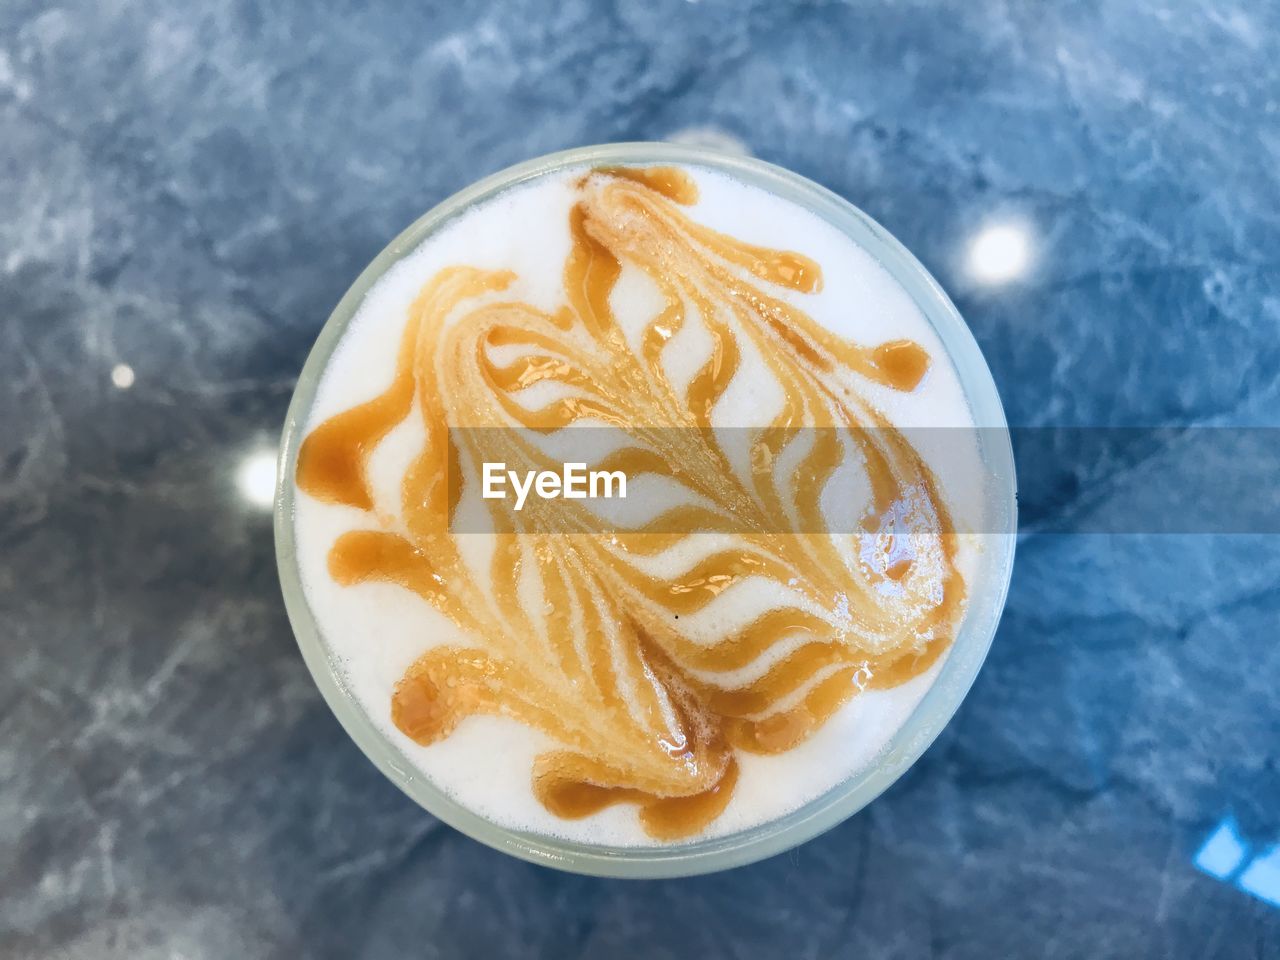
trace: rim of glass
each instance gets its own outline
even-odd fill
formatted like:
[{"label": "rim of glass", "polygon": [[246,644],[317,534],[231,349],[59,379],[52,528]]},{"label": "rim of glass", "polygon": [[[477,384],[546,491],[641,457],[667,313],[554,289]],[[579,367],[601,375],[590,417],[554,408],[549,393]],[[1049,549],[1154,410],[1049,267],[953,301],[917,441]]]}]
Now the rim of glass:
[{"label": "rim of glass", "polygon": [[[970,688],[986,656],[1005,604],[1016,542],[1016,481],[1006,419],[992,375],[970,330],[941,287],[912,254],[883,227],[848,201],[804,177],[760,160],[697,147],[653,142],[630,142],[576,148],[539,157],[495,173],[458,192],[421,216],[380,252],[346,292],[322,328],[302,370],[286,415],[277,467],[274,525],[277,564],[287,613],[304,660],[319,690],[344,729],[377,768],[426,811],[475,840],[524,860],[580,874],[622,878],[668,878],[713,872],[754,862],[798,846],[849,818],[885,791],[919,758],[950,720]],[[803,206],[836,227],[869,252],[911,296],[937,334],[954,365],[975,420],[982,430],[983,458],[999,488],[986,506],[1000,515],[984,551],[984,574],[970,598],[968,612],[933,684],[875,762],[821,796],[779,819],[730,835],[666,846],[614,847],[582,843],[504,828],[462,806],[436,786],[380,731],[348,690],[315,622],[301,583],[294,540],[294,476],[298,446],[322,375],[340,339],[372,286],[394,265],[440,227],[469,207],[516,185],[568,166],[671,163],[715,169]]]}]

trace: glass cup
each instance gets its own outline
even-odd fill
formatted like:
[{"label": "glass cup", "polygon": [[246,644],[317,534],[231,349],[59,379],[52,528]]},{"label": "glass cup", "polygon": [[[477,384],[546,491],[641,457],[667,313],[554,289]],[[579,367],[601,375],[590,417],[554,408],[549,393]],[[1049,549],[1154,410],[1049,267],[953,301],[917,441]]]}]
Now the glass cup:
[{"label": "glass cup", "polygon": [[[798,175],[756,159],[722,154],[703,148],[644,142],[583,147],[536,158],[485,178],[430,210],[392,241],[357,278],[324,325],[299,377],[283,430],[277,476],[274,523],[278,567],[287,611],[304,659],[320,691],[345,730],[380,771],[430,813],[474,839],[524,860],[583,874],[630,878],[665,878],[708,873],[750,863],[790,849],[835,826],[867,805],[900,777],[934,740],[962,702],[985,658],[1005,602],[1015,549],[1016,484],[1007,424],[993,379],[973,336],[952,303],[924,267],[878,223],[839,196]],[[980,435],[983,464],[988,473],[984,546],[970,589],[967,613],[932,685],[875,761],[820,797],[773,821],[731,835],[667,845],[613,847],[571,841],[500,827],[453,800],[421,773],[374,723],[344,685],[340,667],[328,649],[306,600],[297,563],[293,522],[297,453],[321,375],[367,292],[395,264],[453,218],[495,194],[549,172],[570,166],[688,164],[713,169],[806,208],[843,232],[875,258],[909,294],[937,334],[957,372]]]}]

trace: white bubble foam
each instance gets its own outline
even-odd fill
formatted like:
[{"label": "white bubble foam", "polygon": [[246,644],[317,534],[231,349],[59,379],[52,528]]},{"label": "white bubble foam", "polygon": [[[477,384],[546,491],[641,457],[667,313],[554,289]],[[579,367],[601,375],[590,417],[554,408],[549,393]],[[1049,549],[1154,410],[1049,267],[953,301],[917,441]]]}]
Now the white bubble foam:
[{"label": "white bubble foam", "polygon": [[[456,627],[420,598],[394,585],[376,582],[341,588],[328,576],[327,552],[340,533],[373,525],[369,517],[353,509],[318,503],[298,491],[295,518],[298,560],[307,598],[331,653],[344,671],[343,684],[414,767],[465,806],[504,826],[580,841],[620,846],[651,845],[632,806],[618,806],[581,820],[556,819],[535,800],[530,785],[530,769],[537,754],[555,746],[546,736],[505,718],[470,717],[448,738],[429,747],[418,746],[392,725],[389,712],[392,689],[410,663],[435,644],[463,641]],[[514,271],[519,279],[503,294],[551,311],[562,305],[561,275],[570,240],[567,224],[574,180],[582,171],[561,171],[492,198],[450,222],[390,270],[369,292],[322,377],[307,428],[378,394],[388,386],[409,306],[427,279],[444,266],[463,264]],[[710,170],[692,168],[702,196],[691,217],[749,243],[797,250],[819,261],[826,281],[820,294],[785,296],[831,330],[865,344],[906,337],[923,344],[934,364],[922,385],[908,395],[870,386],[867,393],[896,424],[911,426],[972,425],[963,391],[935,333],[907,294],[869,254],[824,220],[786,201]],[[936,668],[894,689],[861,692],[804,744],[778,756],[740,756],[741,776],[732,801],[701,837],[727,834],[770,821],[821,795],[871,765],[914,709],[936,675]],[[406,425],[391,431],[369,463],[377,510],[390,516],[398,510],[400,477],[422,442],[421,425]],[[761,360],[747,350],[724,413],[733,422],[757,424],[781,402],[768,377],[756,376]],[[633,327],[661,301],[654,286],[635,271],[626,269],[612,297],[625,326]],[[708,338],[694,328],[673,338],[664,360],[673,383],[685,384],[711,346]],[[748,591],[751,601],[712,604],[703,612],[708,632],[744,620],[764,595]],[[690,547],[645,563],[682,570],[694,562]],[[481,559],[483,537],[468,535]]]}]

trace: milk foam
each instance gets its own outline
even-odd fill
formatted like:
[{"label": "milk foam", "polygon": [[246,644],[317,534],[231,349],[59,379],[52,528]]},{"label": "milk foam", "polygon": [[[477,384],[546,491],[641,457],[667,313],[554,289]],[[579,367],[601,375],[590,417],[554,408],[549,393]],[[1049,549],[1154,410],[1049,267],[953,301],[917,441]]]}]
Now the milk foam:
[{"label": "milk foam", "polygon": [[[489,716],[469,716],[452,735],[426,748],[412,741],[390,722],[391,691],[409,666],[430,647],[460,640],[457,628],[421,598],[394,584],[374,582],[344,588],[333,581],[327,569],[327,552],[341,533],[370,525],[367,515],[348,507],[320,503],[297,490],[294,519],[298,561],[307,600],[347,690],[413,766],[462,805],[503,826],[584,842],[617,846],[651,846],[632,805],[620,805],[581,820],[560,820],[535,800],[529,783],[533,758],[556,745],[546,735],[513,721]],[[390,382],[409,307],[425,282],[441,268],[457,264],[513,271],[518,278],[506,294],[551,312],[562,304],[561,274],[570,246],[568,217],[578,170],[565,170],[507,191],[452,220],[386,273],[370,290],[324,371],[305,430],[382,392]],[[904,394],[868,383],[865,394],[898,426],[973,426],[964,392],[938,338],[909,296],[869,254],[819,217],[770,194],[704,168],[691,168],[701,200],[689,211],[693,219],[749,243],[802,252],[822,265],[823,292],[806,295],[781,294],[831,330],[865,345],[904,337],[920,343],[932,357],[931,369],[916,391]],[[863,692],[849,701],[810,739],[782,755],[738,754],[742,776],[724,813],[693,840],[729,834],[775,819],[818,797],[874,763],[918,704],[939,670],[939,665],[897,688]],[[424,430],[412,416],[386,436],[368,464],[376,512],[393,518],[399,514],[400,485],[405,468],[421,449]],[[759,425],[781,402],[776,382],[761,373],[761,360],[746,350],[743,365],[715,412],[716,425]],[[696,615],[689,631],[711,636],[747,619],[770,599],[753,581],[737,585]],[[637,329],[654,314],[658,296],[646,276],[626,266],[613,294],[613,306],[624,327]],[[678,385],[687,381],[705,360],[710,337],[692,322],[674,336],[664,356],[669,377]],[[978,529],[977,505],[957,503],[946,486],[947,469],[937,474],[960,529]],[[680,570],[696,558],[676,552],[645,561],[663,569]],[[968,580],[979,558],[973,542],[964,542],[957,563]],[[744,676],[757,675],[787,650],[781,645],[767,659],[744,669]],[[954,443],[947,450],[948,470],[956,469]],[[929,448],[919,450],[932,466]]]}]

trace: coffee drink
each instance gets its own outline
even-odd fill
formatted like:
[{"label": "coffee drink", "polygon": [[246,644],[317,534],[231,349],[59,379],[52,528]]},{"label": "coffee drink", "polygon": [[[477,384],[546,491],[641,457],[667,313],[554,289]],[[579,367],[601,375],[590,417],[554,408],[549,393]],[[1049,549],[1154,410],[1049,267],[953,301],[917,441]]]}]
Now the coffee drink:
[{"label": "coffee drink", "polygon": [[910,428],[973,426],[962,388],[942,345],[908,293],[858,244],[804,207],[709,168],[692,165],[558,169],[532,178],[465,209],[397,263],[368,293],[325,368],[297,456],[294,528],[305,596],[348,691],[419,772],[464,806],[507,828],[612,846],[648,846],[725,835],[785,816],[870,766],[921,699],[962,624],[977,545],[968,505],[948,491],[948,474]]}]

